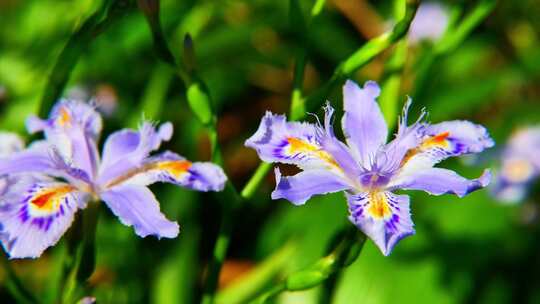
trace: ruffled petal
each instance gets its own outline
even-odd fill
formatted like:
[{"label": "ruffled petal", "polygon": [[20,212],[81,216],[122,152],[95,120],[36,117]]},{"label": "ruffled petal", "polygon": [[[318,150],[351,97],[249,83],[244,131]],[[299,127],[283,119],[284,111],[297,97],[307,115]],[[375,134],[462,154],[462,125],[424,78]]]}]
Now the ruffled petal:
[{"label": "ruffled petal", "polygon": [[329,154],[341,168],[339,176],[343,176],[350,180],[354,185],[354,180],[366,170],[360,166],[350,148],[336,138],[333,131],[332,122],[332,117],[334,110],[328,103],[325,107],[325,133],[320,136],[321,148]]},{"label": "ruffled petal", "polygon": [[285,115],[275,115],[268,111],[263,118],[259,127],[255,134],[245,142],[245,146],[255,149],[262,160],[268,162],[275,162],[295,165],[304,170],[311,169],[321,169],[332,170],[338,173],[342,171],[335,159],[326,151],[321,148],[320,138],[321,128],[312,124],[293,122],[287,122]]},{"label": "ruffled petal", "polygon": [[84,199],[83,194],[79,193],[75,188],[68,184],[54,182],[43,177],[39,181],[32,177],[26,176],[11,186],[7,193],[3,196],[0,205],[0,239],[4,248],[11,258],[35,258],[40,256],[44,250],[55,244],[70,226],[73,221],[75,212],[83,203],[79,201]]},{"label": "ruffled petal", "polygon": [[467,121],[450,121],[432,125],[425,125],[418,131],[422,137],[420,144],[416,147],[409,150],[403,159],[401,166],[403,171],[416,170],[423,168],[429,168],[447,158],[466,154],[482,152],[484,149],[492,147],[494,143],[485,128]]},{"label": "ruffled petal", "polygon": [[74,185],[91,184],[90,178],[84,170],[73,167],[62,157],[56,149],[50,147],[47,141],[42,141],[34,142],[28,149],[13,153],[9,156],[4,157],[0,157],[0,176],[4,175],[19,174],[35,174],[52,176],[65,179]]},{"label": "ruffled petal", "polygon": [[349,189],[352,187],[346,181],[326,170],[316,169],[304,171],[293,176],[283,177],[279,169],[275,167],[276,184],[276,188],[271,195],[272,199],[286,199],[296,205],[302,205],[310,198],[315,195],[331,193]]},{"label": "ruffled petal", "polygon": [[140,167],[126,173],[126,174],[108,182],[104,187],[111,188],[121,184],[129,184],[146,186],[158,182],[168,182],[188,188],[200,191],[219,191],[223,190],[227,178],[221,167],[209,162],[191,162],[177,154],[169,151],[167,151],[159,155],[146,159]]},{"label": "ruffled petal", "polygon": [[167,122],[163,124],[157,129],[154,125],[148,122],[143,122],[137,131],[128,129],[121,130],[114,133],[109,136],[106,141],[103,150],[103,158],[100,167],[98,181],[102,184],[119,177],[136,168],[140,167],[151,152],[157,150],[163,141],[168,141],[172,136],[172,124]]},{"label": "ruffled petal", "polygon": [[406,237],[415,233],[410,213],[409,204],[409,197],[405,195],[396,195],[390,192],[387,191],[383,192],[368,192],[356,194],[347,193],[347,197],[350,215],[349,220],[365,233],[369,238],[373,240],[385,256],[389,255],[397,242]]},{"label": "ruffled petal", "polygon": [[342,121],[342,128],[347,140],[348,146],[352,148],[357,155],[363,166],[367,168],[373,163],[376,152],[386,141],[388,131],[387,126],[376,99],[380,93],[380,89],[376,82],[370,81],[366,82],[362,88],[352,81],[348,80],[345,84],[343,88],[344,108],[345,112]]},{"label": "ruffled petal", "polygon": [[125,226],[133,226],[137,235],[144,237],[149,235],[153,235],[158,237],[173,238],[179,234],[179,227],[177,223],[169,220],[161,213],[159,203],[153,194],[147,187],[136,185],[121,185],[110,190],[101,193],[101,198]]},{"label": "ruffled petal", "polygon": [[411,190],[421,190],[433,195],[452,194],[462,197],[472,192],[485,187],[488,185],[491,179],[491,174],[489,170],[485,170],[479,178],[470,180],[463,177],[451,170],[439,168],[428,168],[406,175],[399,175],[390,183],[389,188]]},{"label": "ruffled petal", "polygon": [[30,117],[27,121],[27,128],[31,133],[43,131],[47,140],[71,166],[85,171],[89,176],[93,176],[97,171],[98,156],[96,142],[100,134],[102,127],[102,121],[101,117],[94,107],[86,103],[70,100],[61,100],[55,105],[50,114],[48,119],[42,120],[36,117]]}]

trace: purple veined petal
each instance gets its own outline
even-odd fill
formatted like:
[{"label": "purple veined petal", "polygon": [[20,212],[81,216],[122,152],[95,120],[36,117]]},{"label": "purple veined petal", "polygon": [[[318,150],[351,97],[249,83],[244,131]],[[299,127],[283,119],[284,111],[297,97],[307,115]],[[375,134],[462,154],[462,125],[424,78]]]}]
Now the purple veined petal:
[{"label": "purple veined petal", "polygon": [[368,192],[356,194],[346,193],[350,213],[349,220],[366,234],[377,246],[385,256],[389,255],[396,244],[402,239],[415,233],[409,207],[409,197],[406,195],[396,195],[388,191],[382,192]]},{"label": "purple veined petal", "polygon": [[84,102],[71,100],[60,100],[53,108],[47,120],[41,120],[35,117],[30,117],[27,121],[27,128],[31,133],[41,131],[43,131],[47,140],[72,166],[83,170],[92,178],[96,172],[99,159],[96,142],[100,134],[102,127],[102,122],[101,117],[94,107]]},{"label": "purple veined petal", "polygon": [[64,159],[60,156],[56,150],[51,148],[47,141],[38,141],[33,143],[30,147],[24,150],[14,153],[7,157],[0,157],[0,176],[4,175],[19,174],[30,174],[47,175],[67,179],[71,184],[90,183],[90,179],[86,172],[80,169],[74,168],[67,164]]},{"label": "purple veined petal", "polygon": [[49,247],[55,245],[73,222],[75,213],[81,204],[79,200],[83,197],[69,184],[53,182],[47,179],[41,180],[28,176],[23,176],[18,182],[14,184],[2,198],[0,205],[0,239],[4,248],[11,258],[37,258]]},{"label": "purple veined petal", "polygon": [[313,196],[316,195],[331,193],[346,190],[351,188],[347,181],[337,176],[328,170],[314,169],[301,172],[293,176],[289,176],[285,177],[281,175],[279,168],[275,168],[276,184],[276,188],[271,195],[272,199],[286,199],[296,205],[302,205]]},{"label": "purple veined petal", "polygon": [[158,237],[173,238],[179,234],[179,227],[177,223],[168,220],[160,211],[159,203],[151,191],[146,186],[133,185],[125,184],[101,193],[101,198],[125,226],[133,226],[137,235],[144,237],[149,235],[153,235]]},{"label": "purple veined petal", "polygon": [[24,141],[17,134],[8,132],[0,132],[0,157],[3,157],[11,155],[11,154],[19,151],[24,149]]},{"label": "purple veined petal", "polygon": [[168,141],[172,136],[173,129],[172,124],[168,122],[163,124],[156,130],[155,126],[148,122],[143,122],[138,131],[126,129],[115,132],[108,137],[103,148],[102,159],[98,179],[99,183],[104,184],[123,175],[132,170],[141,166],[150,153],[158,149],[163,141]]},{"label": "purple veined petal", "polygon": [[167,151],[158,155],[146,159],[140,167],[134,169],[119,177],[107,182],[103,188],[113,188],[117,186],[126,184],[147,186],[156,182],[166,182],[171,183],[191,189],[199,191],[220,191],[224,188],[227,178],[221,167],[209,162],[192,162],[173,152]]},{"label": "purple veined petal", "polygon": [[433,195],[452,194],[462,197],[474,191],[478,190],[487,186],[491,179],[491,173],[487,168],[479,178],[470,180],[463,177],[451,170],[439,168],[429,168],[406,174],[408,175],[399,174],[392,180],[388,187],[392,189],[421,190]]},{"label": "purple veined petal", "polygon": [[423,110],[413,125],[408,126],[408,112],[412,102],[411,98],[407,98],[402,111],[402,115],[399,120],[398,131],[395,138],[390,142],[377,154],[376,161],[377,164],[385,164],[380,170],[384,172],[392,173],[398,170],[402,164],[403,160],[407,153],[417,147],[421,143],[422,135],[419,130],[424,126],[422,122],[427,113]]},{"label": "purple veined petal", "polygon": [[[325,108],[325,127],[326,133],[322,135],[320,140],[322,149],[332,156],[332,157],[342,170],[345,177],[352,181],[356,180],[359,175],[364,172],[364,168],[361,168],[351,152],[350,148],[336,138],[333,131],[332,124],[332,117],[334,110],[328,103]],[[344,176],[339,172],[338,172],[340,176]]]},{"label": "purple veined petal", "polygon": [[58,171],[49,149],[47,149],[46,145],[39,145],[39,147],[26,149],[19,152],[13,153],[10,156],[0,157],[0,175],[22,173],[44,173],[54,175]]},{"label": "purple veined petal", "polygon": [[380,89],[376,82],[370,81],[366,82],[362,88],[352,81],[348,80],[343,87],[344,110],[345,112],[342,121],[342,127],[348,144],[361,162],[362,166],[369,169],[374,159],[376,153],[386,141],[388,131],[387,126],[376,99],[380,93]]},{"label": "purple veined petal", "polygon": [[255,134],[246,141],[245,145],[256,150],[260,158],[266,162],[275,162],[295,165],[304,170],[311,169],[321,169],[332,170],[338,172],[342,170],[329,153],[323,150],[321,146],[320,139],[322,131],[320,127],[309,123],[287,122],[285,115],[277,115],[267,112],[263,118],[259,127]]},{"label": "purple veined petal", "polygon": [[401,164],[402,170],[405,171],[417,170],[420,168],[428,168],[447,158],[461,155],[481,152],[487,148],[493,147],[494,143],[485,128],[467,121],[449,121],[432,125],[425,124],[419,130],[422,136],[422,140],[418,146],[408,151]]}]

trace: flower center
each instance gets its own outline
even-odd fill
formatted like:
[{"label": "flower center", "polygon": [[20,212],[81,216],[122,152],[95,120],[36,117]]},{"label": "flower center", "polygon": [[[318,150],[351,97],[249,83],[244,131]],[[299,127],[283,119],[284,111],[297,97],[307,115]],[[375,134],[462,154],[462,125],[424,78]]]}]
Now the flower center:
[{"label": "flower center", "polygon": [[371,173],[364,174],[360,177],[360,181],[362,186],[369,189],[379,189],[384,187],[389,182],[390,178],[387,176],[383,175],[379,173],[369,172]]},{"label": "flower center", "polygon": [[502,169],[504,175],[510,182],[517,183],[523,182],[527,180],[532,176],[533,172],[533,168],[531,164],[527,161],[522,159],[512,159],[505,162]]}]

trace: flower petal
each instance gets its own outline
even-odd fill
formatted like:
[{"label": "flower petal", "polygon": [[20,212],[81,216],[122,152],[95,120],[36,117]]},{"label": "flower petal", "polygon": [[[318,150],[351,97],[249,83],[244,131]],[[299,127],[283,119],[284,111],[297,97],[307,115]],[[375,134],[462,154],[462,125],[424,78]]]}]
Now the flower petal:
[{"label": "flower petal", "polygon": [[200,191],[219,191],[223,190],[227,178],[221,167],[209,162],[198,162],[192,163],[179,155],[169,151],[167,151],[159,155],[149,158],[143,162],[142,166],[126,173],[118,178],[109,182],[105,187],[112,188],[120,184],[129,184],[146,186],[158,182],[167,182]]},{"label": "flower petal", "polygon": [[462,197],[472,192],[485,187],[489,184],[491,178],[491,174],[489,170],[485,170],[479,178],[475,179],[469,180],[459,175],[455,172],[451,170],[439,168],[429,168],[406,175],[399,175],[393,180],[389,186],[389,188],[411,190],[423,190],[433,195],[452,194]]},{"label": "flower petal", "polygon": [[406,237],[415,233],[410,213],[409,204],[409,197],[405,195],[396,195],[390,192],[387,191],[383,192],[377,192],[353,194],[347,193],[347,197],[350,214],[349,219],[354,224],[373,240],[385,256],[389,255],[397,242]]},{"label": "flower petal", "polygon": [[45,249],[55,244],[70,226],[73,221],[75,213],[82,203],[83,195],[77,192],[74,187],[68,184],[52,182],[46,179],[38,181],[30,177],[24,177],[10,188],[2,198],[2,202],[0,206],[0,238],[4,248],[12,258],[35,258],[40,256]]},{"label": "flower petal", "polygon": [[348,144],[357,155],[363,166],[369,169],[372,162],[377,151],[386,141],[388,131],[387,126],[381,111],[375,99],[380,95],[380,89],[376,82],[370,81],[366,82],[362,88],[352,81],[348,80],[343,87],[344,109],[345,112],[342,121],[342,127]]},{"label": "flower petal", "polygon": [[161,213],[158,202],[153,194],[147,187],[135,185],[121,185],[110,190],[106,191],[101,194],[101,198],[124,225],[133,226],[137,235],[144,237],[150,235],[154,235],[159,238],[164,237],[169,238],[173,238],[177,236],[179,232],[179,227],[177,223],[170,221]]},{"label": "flower petal", "polygon": [[418,146],[408,151],[403,160],[401,165],[403,171],[416,170],[420,168],[428,168],[447,158],[472,153],[478,153],[495,145],[485,128],[467,121],[449,121],[432,125],[425,125],[419,131],[422,136],[422,140]]},{"label": "flower petal", "polygon": [[339,166],[343,172],[343,174],[337,174],[341,177],[345,176],[352,181],[356,180],[358,176],[364,172],[364,168],[360,167],[358,162],[356,161],[350,148],[336,138],[333,131],[332,122],[332,117],[334,110],[328,103],[325,108],[325,134],[322,135],[320,140],[322,149],[332,156],[332,157]]},{"label": "flower petal", "polygon": [[342,170],[330,154],[322,149],[320,139],[321,128],[312,124],[293,122],[287,122],[285,115],[275,115],[268,111],[263,118],[259,127],[255,134],[245,142],[246,146],[255,149],[262,160],[268,162],[275,162],[295,165],[303,169],[322,169],[333,170],[337,172]]},{"label": "flower petal", "polygon": [[115,132],[108,137],[103,148],[103,157],[99,171],[98,181],[102,184],[119,177],[136,168],[140,167],[149,154],[159,148],[162,142],[170,140],[172,133],[172,124],[168,122],[161,125],[158,129],[152,124],[148,122],[143,122],[138,131],[126,129]]},{"label": "flower petal", "polygon": [[96,142],[100,134],[102,127],[102,122],[101,117],[94,107],[84,102],[69,100],[60,100],[53,108],[47,120],[42,120],[36,117],[30,117],[27,121],[27,127],[30,133],[43,131],[48,142],[74,167],[85,171],[88,176],[92,176],[96,173],[98,160],[97,146]]},{"label": "flower petal", "polygon": [[24,143],[22,139],[17,134],[8,132],[0,132],[0,157],[8,156],[15,152],[22,150],[24,147]]},{"label": "flower petal", "polygon": [[336,192],[348,189],[350,188],[346,181],[326,170],[316,169],[304,171],[293,176],[283,177],[280,172],[279,168],[275,168],[276,184],[276,188],[271,195],[272,199],[286,199],[296,205],[303,205],[311,196],[316,195]]}]

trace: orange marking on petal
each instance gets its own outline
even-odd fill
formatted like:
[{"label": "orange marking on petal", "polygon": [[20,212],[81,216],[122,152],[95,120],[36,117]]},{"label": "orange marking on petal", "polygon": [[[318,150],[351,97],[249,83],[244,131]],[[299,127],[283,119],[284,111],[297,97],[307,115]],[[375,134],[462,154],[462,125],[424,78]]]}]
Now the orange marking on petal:
[{"label": "orange marking on petal", "polygon": [[421,149],[427,149],[433,147],[448,147],[448,143],[447,138],[449,137],[450,133],[446,131],[431,137],[423,141],[421,145]]},{"label": "orange marking on petal", "polygon": [[320,159],[326,162],[335,167],[339,168],[339,166],[330,154],[322,150],[318,147],[310,143],[304,141],[300,139],[293,137],[288,137],[287,142],[289,143],[290,149],[291,154],[302,153],[308,154]]},{"label": "orange marking on petal", "polygon": [[383,192],[371,192],[369,195],[369,203],[368,212],[375,218],[379,219],[384,218],[388,216],[392,213],[387,201],[387,199]]},{"label": "orange marking on petal", "polygon": [[66,108],[65,107],[61,107],[59,113],[60,111],[57,121],[61,127],[62,126],[69,124],[71,122],[71,118],[70,114]]},{"label": "orange marking on petal", "polygon": [[447,131],[436,135],[427,138],[427,139],[423,140],[421,144],[417,147],[409,150],[404,157],[401,163],[401,167],[406,163],[414,156],[420,153],[435,147],[439,147],[444,149],[449,147],[449,143],[447,139],[449,137],[450,133]]},{"label": "orange marking on petal", "polygon": [[38,195],[31,199],[30,202],[32,205],[40,210],[50,212],[56,211],[60,205],[60,199],[64,197],[67,194],[73,191],[74,189],[72,186],[66,185],[64,186],[60,186],[52,188],[45,189],[41,191]]},{"label": "orange marking on petal", "polygon": [[159,169],[165,170],[166,171],[177,177],[185,173],[191,168],[192,164],[191,162],[184,160],[180,160],[178,161],[167,161],[159,162],[156,167]]}]

